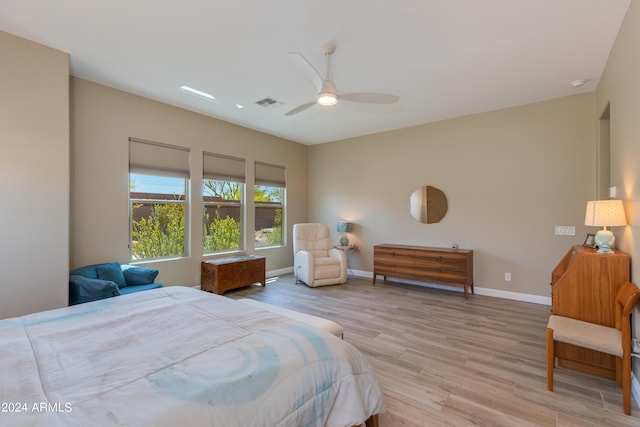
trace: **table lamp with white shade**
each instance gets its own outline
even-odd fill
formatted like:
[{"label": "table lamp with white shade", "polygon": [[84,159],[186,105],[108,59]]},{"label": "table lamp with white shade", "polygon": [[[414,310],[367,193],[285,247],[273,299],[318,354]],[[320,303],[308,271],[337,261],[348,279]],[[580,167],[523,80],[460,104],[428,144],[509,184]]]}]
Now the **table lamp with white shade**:
[{"label": "table lamp with white shade", "polygon": [[615,237],[611,231],[606,228],[609,226],[622,226],[627,225],[623,204],[621,200],[598,200],[594,201],[588,201],[585,216],[585,225],[590,226],[600,226],[604,227],[595,234],[595,243],[598,248],[598,253],[608,254],[613,253],[612,247],[615,240]]}]

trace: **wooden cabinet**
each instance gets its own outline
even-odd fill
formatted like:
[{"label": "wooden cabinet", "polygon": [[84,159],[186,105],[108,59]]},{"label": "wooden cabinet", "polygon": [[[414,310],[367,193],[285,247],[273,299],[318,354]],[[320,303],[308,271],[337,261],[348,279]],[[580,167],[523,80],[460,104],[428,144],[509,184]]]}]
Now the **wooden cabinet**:
[{"label": "wooden cabinet", "polygon": [[201,262],[201,289],[221,295],[227,290],[234,289],[256,283],[260,283],[266,287],[265,264],[265,257],[261,256],[240,256],[206,261]]},{"label": "wooden cabinet", "polygon": [[473,292],[473,250],[439,248],[403,245],[383,244],[374,246],[374,253],[373,284],[375,285],[376,275],[382,275],[386,281],[387,276],[426,282],[457,286],[463,287],[465,299],[468,299],[467,287]]},{"label": "wooden cabinet", "polygon": [[[599,254],[595,249],[577,245],[569,250],[551,273],[551,282],[552,314],[563,316],[611,327],[615,327],[614,299],[622,283],[630,279],[630,258],[628,254],[615,250],[613,254]],[[615,360],[613,356],[563,343],[556,343],[557,365],[608,378],[615,378]]]}]

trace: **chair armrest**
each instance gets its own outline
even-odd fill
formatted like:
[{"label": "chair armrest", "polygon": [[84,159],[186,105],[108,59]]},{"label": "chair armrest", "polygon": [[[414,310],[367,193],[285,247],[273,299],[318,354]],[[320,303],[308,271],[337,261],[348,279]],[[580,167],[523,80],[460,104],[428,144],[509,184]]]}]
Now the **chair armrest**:
[{"label": "chair armrest", "polygon": [[344,264],[346,267],[347,261],[345,252],[339,249],[333,248],[332,248],[328,250],[328,255],[330,258],[334,258],[340,260],[341,264]]},{"label": "chair armrest", "polygon": [[119,289],[116,283],[106,280],[88,278],[80,275],[71,275],[69,278],[69,304],[73,305],[81,303],[99,300],[120,295]]},{"label": "chair armrest", "polygon": [[331,258],[340,260],[340,268],[341,274],[340,279],[340,283],[346,282],[347,278],[347,270],[348,266],[347,259],[346,255],[344,251],[336,248],[332,248],[328,250],[328,256]]}]

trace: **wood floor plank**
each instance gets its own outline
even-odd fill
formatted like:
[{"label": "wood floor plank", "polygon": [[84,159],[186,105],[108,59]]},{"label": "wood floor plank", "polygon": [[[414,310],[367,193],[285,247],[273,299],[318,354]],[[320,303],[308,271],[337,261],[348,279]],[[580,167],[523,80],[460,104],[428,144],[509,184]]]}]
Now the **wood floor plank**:
[{"label": "wood floor plank", "polygon": [[640,426],[640,409],[632,400],[632,416],[625,416],[622,410],[622,393],[614,381],[579,373],[563,368],[556,368],[553,393],[546,390],[545,332],[549,314],[548,306],[474,295],[466,302],[460,293],[399,283],[377,283],[373,286],[370,279],[349,278],[347,284],[312,288],[295,282],[293,275],[285,275],[263,287],[255,285],[227,292],[229,298],[250,298],[333,320],[342,325],[345,331],[345,340],[357,347],[365,356],[377,376],[385,395],[386,412],[380,416],[380,427],[469,426]]}]

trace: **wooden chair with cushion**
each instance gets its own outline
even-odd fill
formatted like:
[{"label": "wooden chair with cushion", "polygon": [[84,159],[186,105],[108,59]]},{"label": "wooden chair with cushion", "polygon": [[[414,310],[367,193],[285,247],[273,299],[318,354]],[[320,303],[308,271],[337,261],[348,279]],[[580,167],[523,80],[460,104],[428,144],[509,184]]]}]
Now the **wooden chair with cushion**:
[{"label": "wooden chair with cushion", "polygon": [[562,342],[598,351],[616,356],[616,378],[618,385],[622,386],[624,413],[630,416],[631,412],[630,398],[631,390],[631,344],[630,315],[640,298],[640,290],[634,283],[624,282],[615,299],[615,328],[600,325],[562,316],[551,315],[548,323],[546,340],[547,352],[547,386],[549,391],[553,391],[553,373],[555,365],[555,342]]}]

